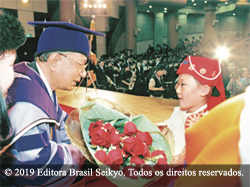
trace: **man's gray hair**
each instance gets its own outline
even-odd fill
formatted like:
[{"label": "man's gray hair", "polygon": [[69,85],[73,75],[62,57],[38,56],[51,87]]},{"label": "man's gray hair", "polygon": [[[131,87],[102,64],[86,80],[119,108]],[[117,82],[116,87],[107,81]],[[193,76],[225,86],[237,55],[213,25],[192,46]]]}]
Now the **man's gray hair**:
[{"label": "man's gray hair", "polygon": [[43,62],[47,62],[48,59],[51,54],[54,53],[64,54],[68,52],[62,51],[52,51],[54,52],[50,52],[44,53],[40,55],[39,56],[35,55],[35,59],[38,58],[39,60],[39,61]]}]

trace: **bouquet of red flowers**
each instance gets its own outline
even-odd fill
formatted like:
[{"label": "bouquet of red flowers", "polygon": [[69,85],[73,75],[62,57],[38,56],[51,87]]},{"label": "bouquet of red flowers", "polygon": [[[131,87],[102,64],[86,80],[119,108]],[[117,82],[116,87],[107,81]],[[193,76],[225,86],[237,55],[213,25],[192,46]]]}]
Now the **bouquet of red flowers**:
[{"label": "bouquet of red flowers", "polygon": [[[168,143],[157,127],[144,116],[143,115],[137,116],[131,119],[119,112],[93,102],[85,102],[82,106],[80,112],[80,118],[84,139],[89,151],[102,171],[105,176],[115,184],[119,186],[123,186],[134,185],[135,181],[137,186],[142,186],[151,181],[162,172],[168,169],[168,165],[172,159],[171,150]],[[124,178],[126,180],[122,182]]]}]

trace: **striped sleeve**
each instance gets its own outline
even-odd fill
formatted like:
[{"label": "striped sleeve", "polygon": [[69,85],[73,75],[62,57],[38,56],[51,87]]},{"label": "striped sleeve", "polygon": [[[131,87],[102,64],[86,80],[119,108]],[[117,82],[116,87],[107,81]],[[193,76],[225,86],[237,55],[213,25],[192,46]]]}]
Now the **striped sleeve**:
[{"label": "striped sleeve", "polygon": [[[73,162],[72,157],[67,148],[67,145],[62,142],[67,142],[66,132],[63,132],[66,129],[61,129],[64,134],[62,137],[59,137],[60,141],[51,138],[51,124],[46,123],[42,123],[35,127],[30,130],[15,142],[11,148],[10,151],[14,158],[12,166],[14,167],[21,166],[25,168],[28,166],[33,166],[36,168],[40,168],[40,170],[36,170],[38,175],[28,176],[11,177],[6,179],[11,179],[11,182],[17,185],[34,185],[38,186],[42,185],[55,183],[58,184],[63,183],[61,184],[69,183],[73,182],[75,177],[69,177],[68,172],[69,168],[73,166]],[[38,119],[45,118],[49,117],[40,109],[34,105],[29,103],[19,102],[14,105],[9,111],[9,115],[11,123],[16,133],[17,133],[25,127]],[[39,172],[42,168],[43,171],[49,170],[60,171],[66,171],[67,175],[65,176],[55,176],[51,175],[47,176],[39,176]]]}]

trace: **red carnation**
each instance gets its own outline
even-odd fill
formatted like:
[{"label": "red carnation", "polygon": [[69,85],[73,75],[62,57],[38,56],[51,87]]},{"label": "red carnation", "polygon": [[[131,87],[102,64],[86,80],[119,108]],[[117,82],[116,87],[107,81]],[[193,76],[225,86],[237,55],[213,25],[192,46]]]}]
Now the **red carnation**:
[{"label": "red carnation", "polygon": [[107,123],[104,125],[104,129],[106,129],[108,134],[109,134],[110,137],[114,135],[116,131],[116,129],[110,124],[112,123]]},{"label": "red carnation", "polygon": [[97,129],[99,128],[96,129],[92,131],[91,142],[92,145],[96,145],[103,146],[107,148],[111,145],[111,140],[110,142],[109,134],[103,129]]},{"label": "red carnation", "polygon": [[101,150],[98,150],[95,154],[95,156],[98,160],[104,164],[108,165],[109,164],[108,161],[108,157],[105,151]]},{"label": "red carnation", "polygon": [[143,157],[145,158],[149,158],[150,156],[150,154],[148,146],[145,144],[144,145]]},{"label": "red carnation", "polygon": [[130,154],[134,156],[142,155],[144,151],[144,145],[142,141],[137,137],[129,137],[131,138],[127,138],[123,140],[123,148],[126,154]]},{"label": "red carnation", "polygon": [[159,171],[163,170],[164,172],[168,170],[169,168],[169,166],[166,160],[167,159],[161,158],[160,158],[157,160],[157,164],[153,167],[155,171]]},{"label": "red carnation", "polygon": [[121,135],[119,134],[115,134],[110,138],[111,140],[111,144],[115,146],[120,146],[121,139]]},{"label": "red carnation", "polygon": [[97,120],[94,124],[93,122],[91,123],[90,124],[90,125],[88,129],[89,131],[89,135],[91,138],[93,130],[99,129],[103,127],[103,121]]},{"label": "red carnation", "polygon": [[120,166],[123,162],[123,158],[122,153],[120,149],[112,149],[108,154],[108,158],[110,166],[112,170],[118,170]]},{"label": "red carnation", "polygon": [[133,164],[133,163],[137,165],[135,166],[138,168],[141,166],[139,165],[145,164],[145,161],[140,158],[137,156],[132,156],[130,159],[130,163]]},{"label": "red carnation", "polygon": [[131,136],[137,133],[138,131],[137,127],[136,126],[133,122],[127,122],[124,127],[124,134],[127,136]]},{"label": "red carnation", "polygon": [[162,150],[156,150],[151,153],[151,158],[155,157],[159,155],[163,155],[166,161],[167,159],[165,152]]},{"label": "red carnation", "polygon": [[149,132],[145,132],[139,131],[137,134],[137,135],[142,141],[148,145],[152,145],[152,143],[153,141],[151,136]]},{"label": "red carnation", "polygon": [[144,132],[146,135],[146,139],[145,143],[148,145],[152,145],[153,140],[149,132]]}]

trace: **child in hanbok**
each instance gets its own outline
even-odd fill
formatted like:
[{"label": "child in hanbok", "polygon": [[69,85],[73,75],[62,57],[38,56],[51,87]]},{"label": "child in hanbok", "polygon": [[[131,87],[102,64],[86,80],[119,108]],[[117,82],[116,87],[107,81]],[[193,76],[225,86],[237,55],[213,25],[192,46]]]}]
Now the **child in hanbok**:
[{"label": "child in hanbok", "polygon": [[185,157],[185,129],[190,128],[203,116],[207,114],[212,108],[220,103],[225,100],[225,92],[221,74],[221,67],[218,61],[214,59],[207,58],[194,56],[188,56],[182,63],[177,71],[178,76],[178,81],[176,85],[176,92],[179,99],[179,106],[175,107],[171,117],[162,123],[157,124],[166,138],[169,142],[172,150],[173,159],[172,164],[183,164]]}]

